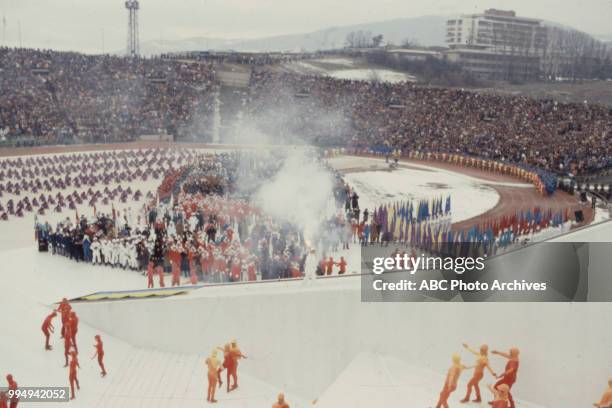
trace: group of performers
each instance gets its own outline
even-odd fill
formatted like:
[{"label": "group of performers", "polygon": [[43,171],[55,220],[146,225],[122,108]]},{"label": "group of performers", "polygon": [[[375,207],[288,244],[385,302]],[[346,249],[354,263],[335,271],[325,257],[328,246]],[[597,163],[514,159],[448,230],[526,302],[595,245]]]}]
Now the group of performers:
[{"label": "group of performers", "polygon": [[[51,336],[54,332],[53,320],[59,312],[61,319],[61,337],[64,341],[64,347],[65,367],[69,367],[69,381],[71,392],[71,399],[75,399],[75,386],[78,391],[80,387],[77,370],[81,368],[79,363],[78,356],[77,336],[79,320],[75,312],[67,299],[63,298],[57,309],[52,311],[44,320],[41,328],[45,338],[45,350],[49,351],[53,349],[49,341]],[[107,373],[104,363],[104,347],[100,334],[94,337],[95,342],[94,346],[95,352],[91,359],[97,358],[98,364],[101,370],[101,376],[105,377]]]},{"label": "group of performers", "polygon": [[[452,355],[452,364],[447,373],[444,384],[437,403],[436,408],[449,408],[448,401],[450,396],[457,388],[459,378],[464,370],[473,369],[473,374],[467,385],[465,397],[459,402],[464,403],[469,403],[473,390],[476,398],[471,401],[478,403],[482,402],[480,383],[487,371],[498,381],[494,384],[488,384],[487,388],[491,391],[493,398],[489,403],[493,408],[515,408],[515,403],[511,391],[512,387],[516,383],[519,366],[519,349],[515,347],[510,348],[508,352],[494,350],[490,353],[499,356],[506,360],[504,371],[497,375],[489,364],[489,347],[485,344],[480,346],[479,350],[475,350],[465,343],[462,346],[476,358],[475,364],[471,366],[462,365],[460,354]],[[599,401],[592,405],[597,408],[612,408],[612,377],[608,381],[608,387]]]},{"label": "group of performers", "polygon": [[[33,212],[39,216],[44,216],[49,212],[61,213],[68,210],[75,210],[79,205],[87,204],[91,207],[109,206],[115,200],[125,203],[129,201],[139,201],[144,195],[142,191],[129,187],[131,183],[145,182],[150,178],[157,180],[172,172],[175,167],[179,167],[195,158],[197,152],[187,149],[148,149],[144,150],[110,151],[59,155],[38,156],[25,159],[20,158],[0,160],[0,198],[5,194],[9,196],[4,207],[0,202],[0,220],[8,220],[10,216],[24,217],[26,212]],[[145,196],[151,200],[154,195],[149,191]]]},{"label": "group of performers", "polygon": [[[238,377],[237,373],[238,365],[238,361],[243,358],[248,358],[241,351],[235,339],[231,343],[225,344],[224,348],[218,347],[213,350],[210,356],[205,359],[205,363],[207,370],[208,385],[207,396],[208,403],[217,403],[215,396],[217,385],[220,389],[223,383],[221,378],[221,374],[224,369],[226,370],[226,387],[228,393],[234,390],[238,387]],[[223,353],[223,361],[219,362],[218,355],[219,350]],[[233,378],[233,385],[230,384]]]},{"label": "group of performers", "polygon": [[472,390],[476,393],[473,402],[481,402],[482,398],[480,388],[480,381],[484,378],[485,370],[498,380],[494,385],[487,385],[493,396],[493,400],[489,402],[493,408],[515,408],[515,403],[511,393],[511,388],[516,383],[519,364],[519,349],[514,347],[507,352],[493,350],[491,354],[497,355],[507,360],[503,373],[497,375],[492,369],[489,363],[489,349],[488,345],[483,345],[476,351],[464,343],[463,347],[477,358],[474,365],[470,366],[466,366],[462,364],[459,354],[452,355],[452,364],[448,371],[436,408],[448,408],[448,400],[450,396],[457,388],[459,378],[463,370],[469,369],[473,369],[473,375],[467,385],[466,395],[460,402],[465,403],[470,401]]}]

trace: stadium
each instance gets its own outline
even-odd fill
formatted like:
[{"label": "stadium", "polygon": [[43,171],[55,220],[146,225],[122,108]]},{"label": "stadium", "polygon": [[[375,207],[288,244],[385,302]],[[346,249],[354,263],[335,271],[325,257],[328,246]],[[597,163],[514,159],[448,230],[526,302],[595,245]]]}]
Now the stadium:
[{"label": "stadium", "polygon": [[[140,55],[138,1],[124,2],[129,17],[127,53],[91,53],[9,45],[0,47],[0,264],[2,313],[0,407],[30,406],[37,399],[52,407],[221,407],[486,407],[580,407],[597,401],[611,372],[609,315],[611,214],[612,108],[604,102],[568,101],[478,88],[425,83],[416,74],[393,72],[375,65],[362,68],[370,48],[291,52],[187,51]],[[449,266],[377,273],[370,268],[374,257],[448,260]],[[452,281],[448,289],[411,291],[410,282]],[[39,387],[58,390],[60,397],[45,397]],[[612,405],[612,389],[596,407]],[[371,291],[401,283],[401,290]]]}]

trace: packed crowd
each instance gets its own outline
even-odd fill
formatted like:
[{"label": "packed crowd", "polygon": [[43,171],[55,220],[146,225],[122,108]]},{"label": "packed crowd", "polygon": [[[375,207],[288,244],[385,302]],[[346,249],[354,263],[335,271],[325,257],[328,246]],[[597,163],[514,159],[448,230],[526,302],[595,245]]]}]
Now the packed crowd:
[{"label": "packed crowd", "polygon": [[[324,233],[312,243],[306,242],[302,228],[291,222],[273,217],[251,202],[252,194],[258,186],[278,171],[282,159],[278,152],[254,153],[233,152],[215,155],[202,155],[178,172],[169,172],[162,184],[172,193],[161,200],[157,197],[138,218],[99,213],[92,220],[82,216],[76,220],[67,217],[54,227],[48,223],[38,223],[36,227],[37,237],[53,254],[62,255],[74,260],[138,271],[148,276],[148,287],[153,287],[155,274],[159,277],[159,286],[165,286],[164,274],[171,274],[171,286],[202,282],[231,282],[304,277],[307,257],[314,244],[324,254],[338,249],[340,243],[347,249],[351,238],[351,218],[359,219],[358,198],[336,173],[334,192],[337,206],[346,210],[324,222]],[[340,266],[339,273],[346,273],[346,262]]]},{"label": "packed crowd", "polygon": [[15,140],[21,137],[35,137],[41,141],[52,143],[70,142],[76,137],[83,141],[92,142],[132,139],[140,134],[201,134],[208,131],[212,117],[215,72],[212,65],[204,62],[188,63],[176,60],[148,59],[132,59],[107,55],[94,56],[75,53],[25,49],[0,48],[0,132],[6,140]]},{"label": "packed crowd", "polygon": [[[255,63],[251,54],[240,60],[253,66],[246,115],[252,117],[270,135],[296,134],[316,144],[358,148],[381,147],[400,149],[404,153],[412,151],[454,153],[521,164],[554,172],[587,173],[612,166],[612,114],[609,108],[594,104],[561,103],[524,97],[480,93],[456,89],[423,87],[404,83],[399,84],[334,79],[329,77],[300,75],[257,65],[267,60],[264,54]],[[126,140],[142,134],[203,135],[211,131],[217,77],[211,58],[190,62],[177,58],[134,59],[111,56],[89,56],[76,53],[0,48],[0,133],[4,139],[14,140],[26,136],[49,142],[72,140],[75,136],[84,141]]]},{"label": "packed crowd", "polygon": [[286,133],[303,135],[315,143],[359,148],[377,146],[400,149],[405,152],[411,151],[456,153],[514,163],[520,163],[552,171],[589,172],[612,165],[612,109],[594,104],[559,103],[549,100],[537,100],[525,97],[477,93],[458,89],[434,88],[405,84],[341,80],[328,77],[299,75],[268,70],[258,70],[253,75],[251,83],[249,113],[259,118],[268,132],[273,134]]}]

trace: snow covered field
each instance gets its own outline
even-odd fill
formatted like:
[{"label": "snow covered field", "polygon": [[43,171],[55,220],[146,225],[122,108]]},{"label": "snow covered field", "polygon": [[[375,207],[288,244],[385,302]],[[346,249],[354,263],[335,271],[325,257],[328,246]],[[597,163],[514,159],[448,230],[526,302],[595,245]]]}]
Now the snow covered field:
[{"label": "snow covered field", "polygon": [[407,74],[386,69],[345,69],[329,72],[328,75],[334,78],[339,79],[366,81],[395,83],[408,82],[413,82],[417,79],[415,77]]},{"label": "snow covered field", "polygon": [[[278,392],[284,391],[291,407],[311,407],[313,399],[319,399],[315,407],[429,407],[434,405],[451,354],[459,349],[462,341],[478,344],[487,340],[494,347],[520,346],[523,351],[521,374],[516,390],[520,398],[542,401],[558,396],[549,406],[573,408],[595,399],[612,367],[609,359],[603,359],[612,340],[610,330],[601,330],[611,309],[605,304],[534,305],[530,304],[361,304],[358,277],[348,277],[299,282],[279,282],[200,289],[176,298],[90,303],[73,305],[81,318],[78,337],[81,369],[79,375],[82,389],[71,403],[45,404],[50,407],[116,408],[149,407],[205,407],[205,383],[203,359],[213,347],[236,337],[249,358],[240,365],[240,388],[228,395],[222,388],[218,393],[219,407],[270,407]],[[55,301],[100,291],[144,289],[146,278],[136,272],[75,263],[64,258],[36,252],[33,240],[33,214],[21,219],[14,217],[0,224],[0,277],[4,286],[0,299],[0,323],[3,328],[0,347],[3,376],[11,372],[20,386],[68,386],[68,371],[63,366],[63,346],[57,333],[52,338],[53,351],[46,352],[40,326]],[[452,194],[455,221],[495,206],[498,196],[488,185],[495,184],[426,166],[412,166],[390,173],[382,171],[384,159],[337,158],[330,161],[336,168],[364,168],[369,171],[351,172],[348,181],[358,189],[363,207],[379,202]],[[97,363],[92,360],[94,334],[101,334],[105,345],[108,376],[100,379]],[[132,189],[155,190],[160,180],[132,183]],[[360,250],[356,247],[341,253],[356,265]],[[49,212],[52,222],[75,215],[73,209],[60,214]],[[119,211],[143,205],[139,203],[114,204]],[[85,204],[79,207],[79,214],[90,215],[92,209]],[[463,382],[450,403],[456,405],[464,386]],[[532,408],[537,406],[523,401],[517,407]],[[110,212],[110,206],[98,206],[98,211]],[[476,210],[460,207],[465,201]],[[54,323],[59,332],[58,317]]]},{"label": "snow covered field", "polygon": [[288,65],[288,68],[299,73],[314,75],[328,76],[339,79],[366,81],[374,81],[394,83],[407,82],[412,82],[417,81],[415,77],[406,73],[394,71],[382,68],[361,68],[357,67],[355,61],[347,58],[328,58],[324,59],[300,61]]},{"label": "snow covered field", "polygon": [[451,196],[452,208],[452,222],[459,222],[479,215],[495,207],[499,200],[499,194],[490,186],[495,185],[511,185],[519,187],[532,188],[530,185],[521,183],[512,184],[486,181],[455,172],[420,164],[411,164],[407,166],[400,166],[397,170],[389,171],[384,159],[342,156],[329,159],[329,164],[334,168],[341,171],[346,171],[345,180],[355,188],[360,197],[360,206],[371,211],[382,203],[412,200],[429,199]]}]

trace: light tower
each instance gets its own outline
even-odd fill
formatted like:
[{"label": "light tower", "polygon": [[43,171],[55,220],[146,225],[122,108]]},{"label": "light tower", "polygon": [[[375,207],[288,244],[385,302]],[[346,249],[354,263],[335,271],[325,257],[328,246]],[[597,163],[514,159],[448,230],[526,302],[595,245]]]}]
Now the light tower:
[{"label": "light tower", "polygon": [[139,55],[139,39],[138,18],[139,4],[138,0],[125,0],[125,6],[129,13],[128,28],[127,51],[128,56],[135,57]]}]

